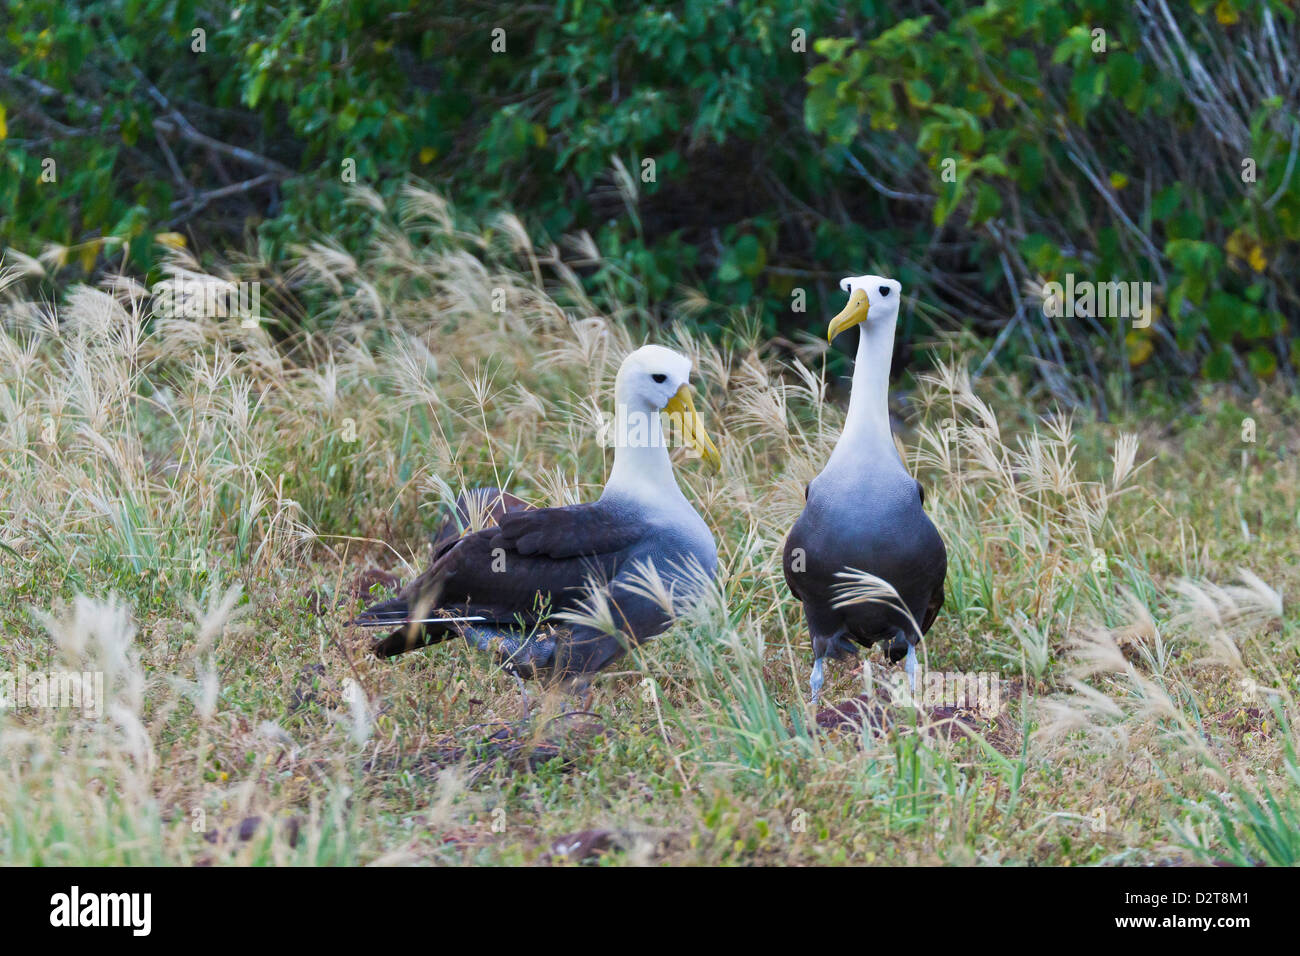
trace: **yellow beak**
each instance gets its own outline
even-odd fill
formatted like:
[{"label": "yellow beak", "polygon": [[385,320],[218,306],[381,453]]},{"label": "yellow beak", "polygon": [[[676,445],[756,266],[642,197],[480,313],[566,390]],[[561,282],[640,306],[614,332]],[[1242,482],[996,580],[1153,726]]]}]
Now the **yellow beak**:
[{"label": "yellow beak", "polygon": [[861,289],[855,289],[852,293],[849,301],[845,308],[831,320],[827,334],[828,342],[832,342],[837,335],[851,327],[860,323],[867,318],[870,307],[870,301],[866,292]]},{"label": "yellow beak", "polygon": [[721,469],[720,453],[705,431],[702,421],[695,408],[690,387],[684,384],[665,405],[663,411],[670,416],[670,435],[674,430],[702,458],[716,471]]}]

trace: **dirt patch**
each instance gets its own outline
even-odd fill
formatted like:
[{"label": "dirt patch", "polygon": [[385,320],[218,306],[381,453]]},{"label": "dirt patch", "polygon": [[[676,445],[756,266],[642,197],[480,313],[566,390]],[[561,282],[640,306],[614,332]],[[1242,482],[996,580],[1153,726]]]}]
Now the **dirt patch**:
[{"label": "dirt patch", "polygon": [[472,777],[502,764],[515,773],[532,772],[545,765],[555,764],[563,771],[574,769],[585,760],[596,740],[607,731],[604,724],[585,711],[559,715],[540,727],[534,721],[502,722],[468,728],[441,740],[415,754],[400,754],[390,758],[382,758],[366,765],[366,771],[413,769],[431,772],[458,765],[468,768]]},{"label": "dirt patch", "polygon": [[[1014,755],[1021,751],[1023,740],[1020,724],[1002,707],[994,714],[983,713],[977,708],[961,706],[924,706],[914,710],[895,701],[888,689],[881,687],[870,693],[864,693],[821,710],[814,716],[818,732],[859,735],[868,727],[876,734],[886,734],[893,730],[915,729],[929,736],[951,739],[956,735],[982,737],[999,752],[1005,755]],[[1018,682],[1007,682],[1004,699],[1018,699],[1020,688]]]}]

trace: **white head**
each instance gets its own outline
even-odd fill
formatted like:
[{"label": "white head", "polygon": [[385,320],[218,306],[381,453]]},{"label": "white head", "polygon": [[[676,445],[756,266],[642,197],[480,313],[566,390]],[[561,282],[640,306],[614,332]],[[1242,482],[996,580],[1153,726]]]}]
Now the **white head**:
[{"label": "white head", "polygon": [[[668,412],[673,432],[715,468],[721,466],[719,453],[707,434],[694,405],[690,385],[691,361],[684,356],[663,346],[647,345],[634,351],[625,358],[618,371],[615,384],[616,426],[628,430],[628,440],[615,445],[634,445],[644,442],[637,436],[649,436],[651,444],[662,444],[655,436],[659,433],[659,412]],[[644,427],[646,418],[652,418],[649,428]]]},{"label": "white head", "polygon": [[850,294],[849,302],[843,310],[833,318],[828,329],[828,341],[833,340],[838,334],[855,325],[868,321],[873,325],[892,324],[897,320],[901,296],[901,284],[895,280],[873,275],[842,278],[840,285],[842,290]]},{"label": "white head", "polygon": [[691,363],[689,359],[670,349],[656,345],[646,345],[630,353],[623,361],[617,374],[615,386],[615,398],[617,403],[636,410],[661,411],[682,388],[689,386]]}]

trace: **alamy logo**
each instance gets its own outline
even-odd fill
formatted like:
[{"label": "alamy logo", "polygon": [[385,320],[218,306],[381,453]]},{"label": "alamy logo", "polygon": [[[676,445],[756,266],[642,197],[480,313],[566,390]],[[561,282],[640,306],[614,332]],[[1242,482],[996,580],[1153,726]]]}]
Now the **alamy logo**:
[{"label": "alamy logo", "polygon": [[104,672],[36,671],[28,672],[24,666],[13,673],[0,673],[0,710],[61,708],[80,709],[86,717],[102,717],[104,697]]},{"label": "alamy logo", "polygon": [[1072,318],[1079,317],[1132,319],[1134,328],[1145,328],[1151,324],[1152,284],[1148,282],[1108,282],[1076,281],[1073,273],[1065,275],[1065,284],[1054,281],[1045,283],[1042,288],[1042,308],[1046,316]]},{"label": "alamy logo", "polygon": [[151,929],[151,893],[82,893],[77,885],[73,885],[69,893],[56,893],[51,898],[50,924],[54,927],[129,927],[137,937],[150,935]]},{"label": "alamy logo", "polygon": [[1002,711],[1000,678],[996,674],[984,672],[919,671],[915,694],[911,691],[907,677],[896,673],[887,686],[894,703],[905,706],[914,706],[932,709],[943,707],[970,711],[982,718],[996,718]]}]

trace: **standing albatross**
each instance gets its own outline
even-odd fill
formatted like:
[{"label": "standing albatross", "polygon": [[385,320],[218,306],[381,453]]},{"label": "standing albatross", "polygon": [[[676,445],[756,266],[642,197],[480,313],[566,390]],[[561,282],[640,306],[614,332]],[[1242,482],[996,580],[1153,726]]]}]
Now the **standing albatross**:
[{"label": "standing albatross", "polygon": [[[848,304],[829,324],[828,341],[852,326],[859,326],[860,334],[849,406],[843,431],[823,471],[807,486],[805,507],[786,539],[783,558],[784,575],[791,592],[802,601],[814,651],[810,698],[815,706],[824,682],[824,658],[848,659],[857,655],[856,644],[868,648],[883,640],[891,662],[907,657],[907,672],[915,690],[916,644],[929,629],[943,604],[947,558],[944,542],[923,509],[924,491],[906,470],[893,441],[888,415],[888,386],[901,287],[895,280],[869,275],[842,279],[841,288],[851,294]],[[845,602],[845,573],[864,572],[888,583],[898,595],[890,601]]]},{"label": "standing albatross", "polygon": [[[681,438],[715,468],[720,465],[719,453],[704,431],[690,394],[690,360],[667,348],[649,345],[632,352],[622,363],[615,381],[614,465],[598,501],[565,507],[533,509],[500,493],[491,508],[498,525],[462,536],[438,534],[431,565],[392,599],[363,610],[354,623],[395,629],[374,646],[377,656],[388,657],[462,634],[470,644],[493,654],[515,677],[561,676],[572,678],[592,674],[618,659],[626,649],[668,629],[676,612],[695,599],[716,570],[716,546],[708,527],[682,493],[675,479],[660,412],[667,412]],[[593,586],[605,596],[593,599]],[[607,626],[592,626],[598,616]]]}]

